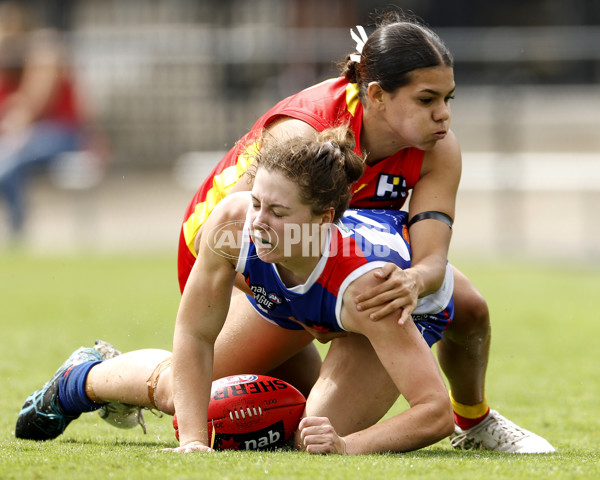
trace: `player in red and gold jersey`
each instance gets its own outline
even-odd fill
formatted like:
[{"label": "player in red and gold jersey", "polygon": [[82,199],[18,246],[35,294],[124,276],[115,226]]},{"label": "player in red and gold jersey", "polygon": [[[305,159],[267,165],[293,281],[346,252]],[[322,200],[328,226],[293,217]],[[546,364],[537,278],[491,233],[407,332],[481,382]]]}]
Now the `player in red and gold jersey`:
[{"label": "player in red and gold jersey", "polygon": [[[195,258],[203,225],[215,205],[231,192],[251,189],[251,178],[244,175],[252,160],[252,152],[259,148],[263,136],[285,139],[295,136],[314,138],[317,131],[347,123],[357,139],[356,151],[366,160],[366,172],[355,186],[350,206],[355,208],[398,209],[403,207],[410,191],[408,208],[412,255],[411,269],[402,270],[390,263],[373,274],[388,280],[356,297],[357,309],[372,309],[371,318],[375,321],[400,308],[405,316],[413,312],[419,299],[438,289],[444,278],[461,169],[461,154],[458,142],[450,127],[450,103],[455,91],[452,56],[442,41],[434,32],[413,20],[392,13],[384,16],[377,29],[368,37],[361,26],[352,35],[357,44],[357,53],[348,56],[340,78],[328,80],[282,100],[258,120],[249,132],[227,154],[200,188],[187,209],[181,233],[178,264],[180,285],[183,290]],[[485,380],[490,344],[490,322],[486,301],[468,279],[455,268],[454,273],[455,318],[437,346],[438,359],[450,385],[457,432],[451,443],[458,448],[486,448],[505,452],[534,453],[551,451],[548,442],[516,425],[489,408],[485,395]],[[244,326],[241,321],[231,327],[231,335],[242,336]]]},{"label": "player in red and gold jersey", "polygon": [[[251,163],[252,155],[260,146],[261,134],[275,122],[285,126],[287,119],[298,119],[319,132],[330,127],[348,123],[358,141],[355,151],[361,153],[360,137],[363,124],[363,107],[359,99],[359,85],[341,77],[328,80],[298,93],[279,102],[259,119],[248,133],[223,157],[197,191],[187,209],[181,233],[179,256],[179,278],[182,292],[196,256],[196,246],[197,234],[216,204],[235,188],[249,188],[249,184],[236,185]],[[357,208],[400,209],[404,204],[409,190],[413,188],[419,179],[425,151],[413,147],[400,150],[373,164],[367,163],[365,173],[355,188],[351,206]]]}]

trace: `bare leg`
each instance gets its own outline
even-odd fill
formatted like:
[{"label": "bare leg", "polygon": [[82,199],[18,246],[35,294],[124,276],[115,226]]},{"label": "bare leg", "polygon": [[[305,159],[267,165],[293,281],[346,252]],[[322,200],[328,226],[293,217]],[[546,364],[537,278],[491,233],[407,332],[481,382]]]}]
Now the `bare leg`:
[{"label": "bare leg", "polygon": [[[269,373],[289,381],[307,395],[316,380],[321,362],[319,354],[312,343],[313,337],[304,330],[294,331],[283,329],[268,322],[257,314],[243,295],[238,294],[233,296],[229,315],[215,344],[215,360],[213,372],[213,379],[231,375],[248,373],[265,374]],[[172,353],[164,350],[148,349],[129,352],[105,361],[91,369],[86,382],[86,390],[90,399],[99,403],[110,402],[118,402],[150,408],[157,408],[164,413],[174,414],[170,366],[160,373],[154,394],[154,401],[150,398],[147,382],[161,362],[170,359]]]},{"label": "bare leg", "polygon": [[221,332],[218,337],[215,346],[215,359],[213,373],[215,379],[230,375],[251,373],[260,374],[270,374],[286,380],[298,388],[306,395],[316,380],[321,362],[319,354],[312,343],[313,337],[304,330],[286,330],[265,320],[254,309],[242,293],[234,293],[231,302],[230,313]]},{"label": "bare leg", "polygon": [[384,416],[398,397],[399,393],[392,380],[385,370],[368,340],[363,335],[351,334],[345,337],[335,338],[323,363],[320,376],[308,399],[305,412],[307,416],[327,416],[337,432],[341,436],[364,429],[374,424]]},{"label": "bare leg", "polygon": [[[456,308],[455,318],[438,344],[438,356],[439,362],[449,382],[453,398],[462,405],[472,406],[481,404],[485,398],[485,377],[490,347],[491,333],[487,304],[481,295],[463,274],[454,269],[455,281],[454,296]],[[489,414],[478,425],[459,434],[452,441],[452,445],[458,448],[469,449],[482,448],[509,453],[547,453],[555,451],[551,444],[543,438],[518,426],[491,409]]]},{"label": "bare leg", "polygon": [[484,299],[464,274],[454,268],[455,285],[454,289],[455,317],[446,331],[442,339],[437,345],[437,352],[440,365],[450,384],[450,389],[455,400],[466,405],[476,405],[483,401],[485,393],[485,378],[488,361],[491,336],[491,330],[487,305]]},{"label": "bare leg", "polygon": [[307,397],[318,378],[322,362],[321,357],[314,343],[310,343],[298,353],[278,367],[267,372],[268,375],[284,380],[296,387],[306,397]]},{"label": "bare leg", "polygon": [[[156,408],[149,398],[148,389],[146,382],[151,376],[158,364],[171,357],[171,352],[155,349],[147,349],[128,352],[103,362],[93,367],[89,372],[86,383],[86,391],[90,399],[98,403],[111,402],[118,402],[150,408]],[[168,408],[164,410],[160,409],[166,413],[172,413]]]}]

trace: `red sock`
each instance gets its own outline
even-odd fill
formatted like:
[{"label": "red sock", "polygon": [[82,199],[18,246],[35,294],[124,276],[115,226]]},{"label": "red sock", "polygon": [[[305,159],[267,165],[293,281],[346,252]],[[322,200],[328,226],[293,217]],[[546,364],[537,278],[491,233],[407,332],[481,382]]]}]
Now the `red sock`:
[{"label": "red sock", "polygon": [[454,414],[455,424],[459,426],[461,429],[466,430],[480,423],[489,413],[490,409],[484,396],[482,402],[474,405],[467,405],[457,402],[453,397],[450,391],[450,398],[452,405]]},{"label": "red sock", "polygon": [[484,419],[486,418],[489,413],[489,406],[486,413],[482,416],[475,418],[467,418],[460,415],[454,412],[454,416],[455,424],[459,426],[462,430],[466,430],[471,428],[480,423]]}]

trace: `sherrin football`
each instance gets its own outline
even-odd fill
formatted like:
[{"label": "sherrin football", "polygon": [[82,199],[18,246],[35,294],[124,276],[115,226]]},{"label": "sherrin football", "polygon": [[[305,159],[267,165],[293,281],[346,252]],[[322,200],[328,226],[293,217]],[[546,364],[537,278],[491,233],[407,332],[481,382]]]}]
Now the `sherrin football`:
[{"label": "sherrin football", "polygon": [[[208,409],[208,437],[211,442],[213,426],[215,431],[213,448],[221,450],[258,450],[275,448],[284,444],[292,437],[298,425],[305,407],[305,398],[295,387],[280,379],[263,375],[246,374],[226,377],[216,380],[212,383],[211,396]],[[177,440],[179,438],[177,418],[174,414],[173,423]]]}]

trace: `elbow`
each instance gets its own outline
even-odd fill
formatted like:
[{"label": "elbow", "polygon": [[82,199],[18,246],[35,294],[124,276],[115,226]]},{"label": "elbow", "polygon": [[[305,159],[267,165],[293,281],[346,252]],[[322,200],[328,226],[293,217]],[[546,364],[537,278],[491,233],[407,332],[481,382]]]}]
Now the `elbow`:
[{"label": "elbow", "polygon": [[436,442],[449,436],[453,433],[455,428],[454,417],[452,407],[448,395],[444,398],[439,400],[436,405],[434,413],[432,416],[432,422],[437,437]]},{"label": "elbow", "polygon": [[454,417],[451,411],[450,415],[446,415],[444,421],[443,425],[441,427],[441,435],[440,440],[445,438],[453,434],[455,430],[455,426]]},{"label": "elbow", "polygon": [[426,426],[423,431],[424,435],[424,441],[421,447],[431,445],[446,438],[454,432],[454,417],[450,401],[447,394],[444,399],[441,395],[430,401],[425,414],[426,422]]}]

